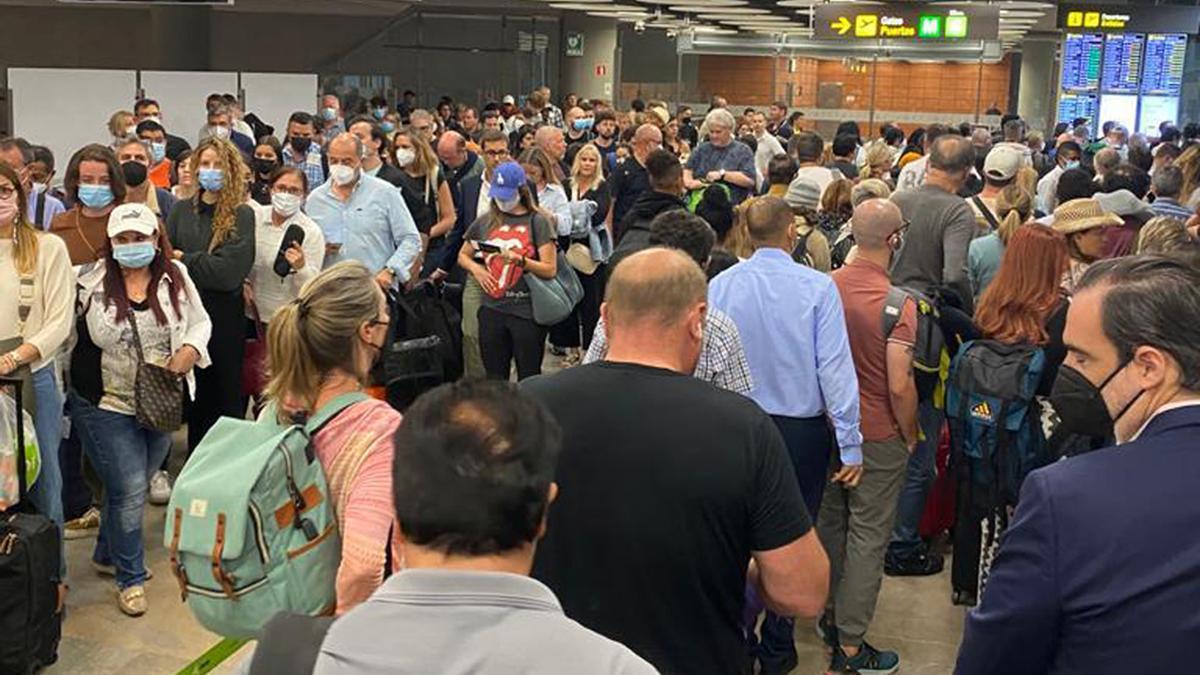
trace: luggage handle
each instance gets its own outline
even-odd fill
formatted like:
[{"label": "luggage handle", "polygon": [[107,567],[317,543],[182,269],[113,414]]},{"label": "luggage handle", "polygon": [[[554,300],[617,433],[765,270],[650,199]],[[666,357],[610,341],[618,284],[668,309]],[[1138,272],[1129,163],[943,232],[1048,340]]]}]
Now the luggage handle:
[{"label": "luggage handle", "polygon": [[14,398],[16,413],[16,469],[18,480],[18,504],[25,504],[27,500],[29,487],[26,482],[26,475],[27,469],[25,453],[23,391],[23,383],[20,379],[0,378],[0,387],[11,387],[14,392]]}]

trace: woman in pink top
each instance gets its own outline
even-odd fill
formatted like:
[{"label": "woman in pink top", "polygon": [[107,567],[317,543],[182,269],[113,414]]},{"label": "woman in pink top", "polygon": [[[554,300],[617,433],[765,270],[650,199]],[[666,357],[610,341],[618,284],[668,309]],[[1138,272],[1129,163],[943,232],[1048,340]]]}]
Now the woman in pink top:
[{"label": "woman in pink top", "polygon": [[[266,394],[277,403],[282,417],[301,412],[312,413],[339,396],[362,390],[369,372],[382,348],[389,319],[385,298],[371,272],[358,262],[343,262],[325,270],[303,286],[296,300],[283,306],[269,323],[268,346],[272,375]],[[392,481],[393,437],[402,416],[383,401],[366,400],[351,405],[326,424],[314,437],[315,450],[327,477],[342,540],[342,556],[336,579],[337,615],[344,613],[367,598],[382,583],[390,532],[395,532]]]}]

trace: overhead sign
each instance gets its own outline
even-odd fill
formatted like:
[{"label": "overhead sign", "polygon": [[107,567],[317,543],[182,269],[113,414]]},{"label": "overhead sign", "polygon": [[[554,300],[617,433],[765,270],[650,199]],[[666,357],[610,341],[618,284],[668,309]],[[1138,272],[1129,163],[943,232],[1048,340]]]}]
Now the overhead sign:
[{"label": "overhead sign", "polygon": [[905,40],[994,40],[998,38],[999,24],[999,10],[995,7],[964,5],[950,7],[940,4],[909,3],[899,4],[870,4],[833,3],[814,6],[814,38],[856,40],[900,39]]},{"label": "overhead sign", "polygon": [[1200,8],[1187,6],[1156,5],[1152,7],[1139,7],[1119,5],[1090,5],[1069,4],[1058,7],[1058,26],[1071,32],[1133,32],[1182,33],[1195,34],[1200,28]]}]

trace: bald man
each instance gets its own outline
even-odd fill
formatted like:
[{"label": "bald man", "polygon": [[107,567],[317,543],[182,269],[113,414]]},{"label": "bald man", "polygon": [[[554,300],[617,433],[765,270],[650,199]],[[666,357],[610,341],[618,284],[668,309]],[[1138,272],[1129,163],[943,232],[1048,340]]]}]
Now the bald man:
[{"label": "bald man", "polygon": [[362,141],[355,135],[344,132],[331,141],[327,150],[330,179],[312,191],[306,203],[306,212],[321,228],[326,240],[325,268],[347,259],[359,261],[375,273],[377,282],[386,290],[411,281],[415,275],[415,264],[421,253],[422,242],[413,219],[399,190],[389,183],[363,172],[362,167],[364,152]]},{"label": "bald man", "polygon": [[[912,367],[917,322],[915,302],[904,295],[895,296],[887,271],[894,251],[899,248],[903,235],[903,219],[898,206],[884,199],[868,199],[854,210],[851,227],[858,249],[857,257],[831,275],[843,302],[852,356],[859,384],[863,465],[856,485],[835,482],[825,491],[818,520],[818,533],[831,561],[831,594],[825,615],[818,624],[832,653],[830,672],[859,672],[874,669],[884,673],[900,664],[896,652],[876,650],[863,640],[875,609],[883,571],[883,559],[893,526],[899,492],[904,480],[908,458],[918,439],[917,394]],[[899,297],[898,318],[885,334],[885,308],[892,307]]]},{"label": "bald man", "polygon": [[[709,302],[732,319],[742,339],[754,384],[750,396],[770,416],[784,438],[809,514],[817,515],[825,486],[832,481],[854,486],[861,474],[862,461],[858,385],[849,346],[841,299],[829,276],[794,262],[791,256],[798,237],[792,210],[781,198],[767,196],[755,200],[745,210],[751,245],[756,249],[752,257],[720,273],[710,283]],[[783,673],[795,666],[794,623],[790,616],[770,611],[763,621],[757,653],[762,672]],[[840,465],[830,474],[831,461]]]},{"label": "bald man", "polygon": [[770,604],[781,612],[811,616],[822,608],[827,591],[827,560],[812,530],[780,436],[770,419],[748,399],[691,377],[701,352],[707,308],[705,276],[697,263],[681,251],[653,248],[630,255],[613,270],[602,311],[610,344],[607,360],[524,381],[522,388],[546,405],[562,428],[563,442],[555,479],[560,488],[546,538],[538,545],[533,575],[554,590],[567,614],[589,628],[625,644],[664,673],[744,673],[749,665],[740,624],[748,564],[753,559],[759,574],[751,581]]},{"label": "bald man", "polygon": [[436,150],[437,154],[445,169],[447,180],[451,192],[457,202],[460,183],[466,179],[481,176],[485,168],[485,163],[479,155],[469,149],[465,137],[456,131],[445,131],[437,141]]},{"label": "bald man", "polygon": [[637,128],[632,141],[632,157],[616,165],[609,178],[609,186],[613,201],[613,223],[621,223],[639,196],[652,190],[645,164],[651,152],[661,148],[663,141],[661,131],[653,125],[645,124]]}]

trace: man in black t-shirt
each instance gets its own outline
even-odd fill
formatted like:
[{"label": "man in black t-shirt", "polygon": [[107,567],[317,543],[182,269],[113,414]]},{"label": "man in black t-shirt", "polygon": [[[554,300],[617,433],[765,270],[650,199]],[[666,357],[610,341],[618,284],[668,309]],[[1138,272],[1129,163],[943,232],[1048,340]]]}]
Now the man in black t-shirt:
[{"label": "man in black t-shirt", "polygon": [[786,614],[814,615],[823,608],[828,588],[828,561],[815,536],[778,429],[751,400],[690,377],[699,356],[706,311],[706,278],[696,263],[679,251],[654,248],[630,255],[613,271],[602,310],[609,342],[608,360],[525,381],[522,388],[547,406],[563,429],[563,450],[555,476],[561,495],[550,510],[548,533],[535,554],[534,576],[553,588],[567,614],[589,628],[624,643],[664,673],[743,675],[750,664],[741,625],[748,564],[753,584],[771,606]]}]

